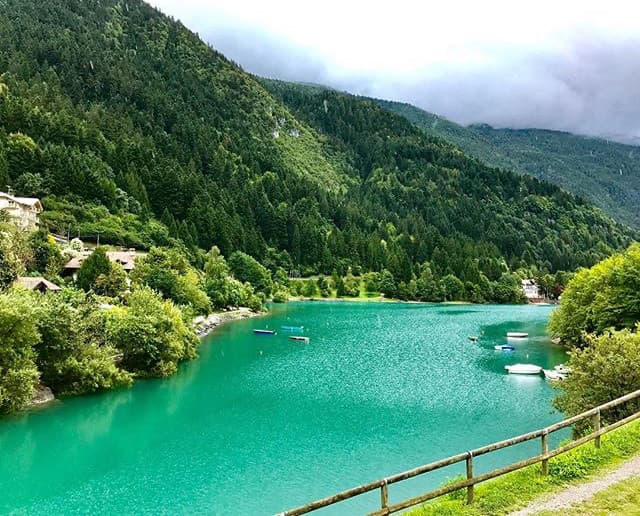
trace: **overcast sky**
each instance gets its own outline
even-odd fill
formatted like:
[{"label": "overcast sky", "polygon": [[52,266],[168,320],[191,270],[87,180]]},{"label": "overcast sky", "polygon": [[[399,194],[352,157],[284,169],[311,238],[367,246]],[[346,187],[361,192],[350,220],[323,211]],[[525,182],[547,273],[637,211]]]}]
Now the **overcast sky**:
[{"label": "overcast sky", "polygon": [[270,77],[324,84],[355,93],[408,102],[463,124],[485,122],[498,127],[542,127],[588,134],[640,137],[640,2],[616,0],[540,0],[528,2],[491,0],[377,1],[322,0],[324,2],[228,0],[150,0],[151,4],[178,19],[247,71]]}]

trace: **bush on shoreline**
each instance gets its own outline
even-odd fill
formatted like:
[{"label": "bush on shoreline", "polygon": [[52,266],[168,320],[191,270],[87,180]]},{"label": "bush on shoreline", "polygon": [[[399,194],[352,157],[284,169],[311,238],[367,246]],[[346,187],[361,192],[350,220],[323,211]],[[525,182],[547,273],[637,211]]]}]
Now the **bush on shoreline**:
[{"label": "bush on shoreline", "polygon": [[[568,378],[559,384],[560,393],[554,401],[554,405],[569,416],[633,391],[640,389],[640,301],[640,244],[634,244],[625,251],[612,256],[590,268],[581,270],[569,281],[558,308],[552,315],[549,326],[551,332],[571,348],[569,366],[573,372]],[[609,421],[614,421],[640,409],[640,405],[636,402],[604,413],[603,418]]]},{"label": "bush on shoreline", "polygon": [[[256,294],[251,284],[235,280],[221,253],[214,247],[206,257],[204,272],[196,269],[181,249],[154,247],[137,262],[129,284],[122,266],[110,261],[103,247],[98,247],[81,265],[76,282],[68,278],[62,292],[43,294],[12,287],[15,278],[27,268],[34,274],[57,274],[63,254],[58,245],[45,236],[35,234],[27,240],[17,233],[16,238],[4,239],[9,232],[0,235],[0,281],[5,281],[0,287],[0,414],[16,412],[29,406],[39,382],[46,385],[57,395],[78,395],[131,385],[134,377],[164,377],[175,373],[180,362],[194,358],[199,344],[192,323],[194,314],[208,314],[213,306],[220,308],[244,305],[258,311],[262,309],[265,294]],[[77,249],[64,249],[65,253],[77,253]]]}]

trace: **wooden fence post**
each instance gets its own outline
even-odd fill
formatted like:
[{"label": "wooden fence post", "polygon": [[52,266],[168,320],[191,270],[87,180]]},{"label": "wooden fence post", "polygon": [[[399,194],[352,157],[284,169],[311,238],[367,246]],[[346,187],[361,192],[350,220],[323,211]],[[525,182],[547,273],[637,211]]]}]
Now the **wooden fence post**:
[{"label": "wooden fence post", "polygon": [[[594,413],[593,420],[593,426],[594,432],[596,432],[600,431],[601,427],[601,414],[599,408],[595,414]],[[601,444],[601,437],[597,436],[594,441],[595,445],[596,448],[600,448]]]},{"label": "wooden fence post", "polygon": [[388,484],[385,478],[381,487],[381,508],[385,510],[388,506]]},{"label": "wooden fence post", "polygon": [[[546,455],[548,452],[548,432],[546,428],[541,437],[541,450],[543,455]],[[548,475],[548,459],[543,459],[541,464],[542,468],[542,475]]]},{"label": "wooden fence post", "polygon": [[[466,460],[466,469],[467,479],[473,479],[473,455],[471,451],[469,451]],[[472,504],[474,500],[474,485],[467,486],[467,504]]]}]

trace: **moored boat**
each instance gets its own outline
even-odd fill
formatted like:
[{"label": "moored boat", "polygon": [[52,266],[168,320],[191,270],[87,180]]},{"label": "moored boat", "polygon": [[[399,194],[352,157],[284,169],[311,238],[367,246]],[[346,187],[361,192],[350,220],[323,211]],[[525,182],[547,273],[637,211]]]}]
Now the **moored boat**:
[{"label": "moored boat", "polygon": [[509,332],[506,334],[507,338],[517,338],[519,339],[524,338],[528,338],[528,333],[522,332]]},{"label": "moored boat", "polygon": [[472,342],[476,342],[478,341],[478,337],[476,336],[468,336],[468,340],[470,340]]},{"label": "moored boat", "polygon": [[543,372],[546,379],[553,381],[561,381],[565,379],[566,375],[562,374],[557,371],[553,370],[549,370],[543,369]]},{"label": "moored boat", "polygon": [[310,338],[305,336],[290,336],[289,339],[291,340],[298,341],[306,343],[308,343],[310,342]]},{"label": "moored boat", "polygon": [[565,375],[571,374],[572,370],[568,367],[563,364],[559,364],[559,365],[554,366],[554,370],[559,373]]},{"label": "moored boat", "polygon": [[542,367],[532,364],[516,364],[512,365],[508,365],[504,368],[511,374],[518,374],[529,375],[540,374],[542,371]]},{"label": "moored boat", "polygon": [[276,331],[272,330],[264,329],[254,329],[253,332],[254,334],[261,335],[276,335]]},{"label": "moored boat", "polygon": [[495,351],[496,350],[503,351],[515,351],[515,346],[509,345],[498,345],[494,346]]}]

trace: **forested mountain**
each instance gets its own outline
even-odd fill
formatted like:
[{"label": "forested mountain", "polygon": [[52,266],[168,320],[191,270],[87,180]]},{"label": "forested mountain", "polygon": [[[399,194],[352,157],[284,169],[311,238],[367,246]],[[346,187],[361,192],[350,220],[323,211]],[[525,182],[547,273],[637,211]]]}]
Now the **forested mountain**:
[{"label": "forested mountain", "polygon": [[473,125],[465,127],[411,105],[375,99],[377,104],[392,112],[402,115],[430,135],[440,136],[458,146],[468,153],[493,166],[503,168],[530,175],[553,183],[594,203],[619,221],[640,228],[640,148],[606,140],[576,135],[564,132],[536,129],[496,129],[484,124]]},{"label": "forested mountain", "polygon": [[590,265],[626,245],[636,234],[605,216],[601,211],[546,182],[489,167],[441,139],[428,136],[402,117],[390,113],[371,102],[324,89],[257,80],[199,40],[196,35],[139,0],[4,0],[0,20],[0,188],[9,183],[18,194],[43,196],[46,209],[42,222],[55,231],[101,235],[101,241],[148,247],[182,241],[193,256],[215,244],[226,256],[237,249],[248,253],[272,268],[296,269],[306,273],[345,273],[348,268],[390,272],[396,282],[408,282],[428,270],[436,279],[449,275],[472,286],[497,281],[511,269],[534,267],[552,272]]},{"label": "forested mountain", "polygon": [[[224,252],[238,248],[264,256],[267,240],[279,245],[287,236],[287,223],[318,217],[316,206],[321,205],[327,213],[328,199],[351,181],[323,150],[321,140],[295,121],[283,106],[272,99],[255,81],[176,22],[170,20],[142,2],[59,0],[47,2],[13,0],[3,3],[0,21],[0,67],[4,83],[0,117],[3,135],[0,141],[8,160],[8,178],[16,191],[75,199],[105,206],[113,213],[123,209],[142,216],[156,215],[181,239],[207,248],[215,241]],[[81,220],[49,220],[61,230]],[[86,219],[74,206],[64,206],[60,210]],[[280,198],[296,201],[279,207]],[[86,234],[99,228],[81,228]],[[279,129],[282,138],[272,136]]]}]

